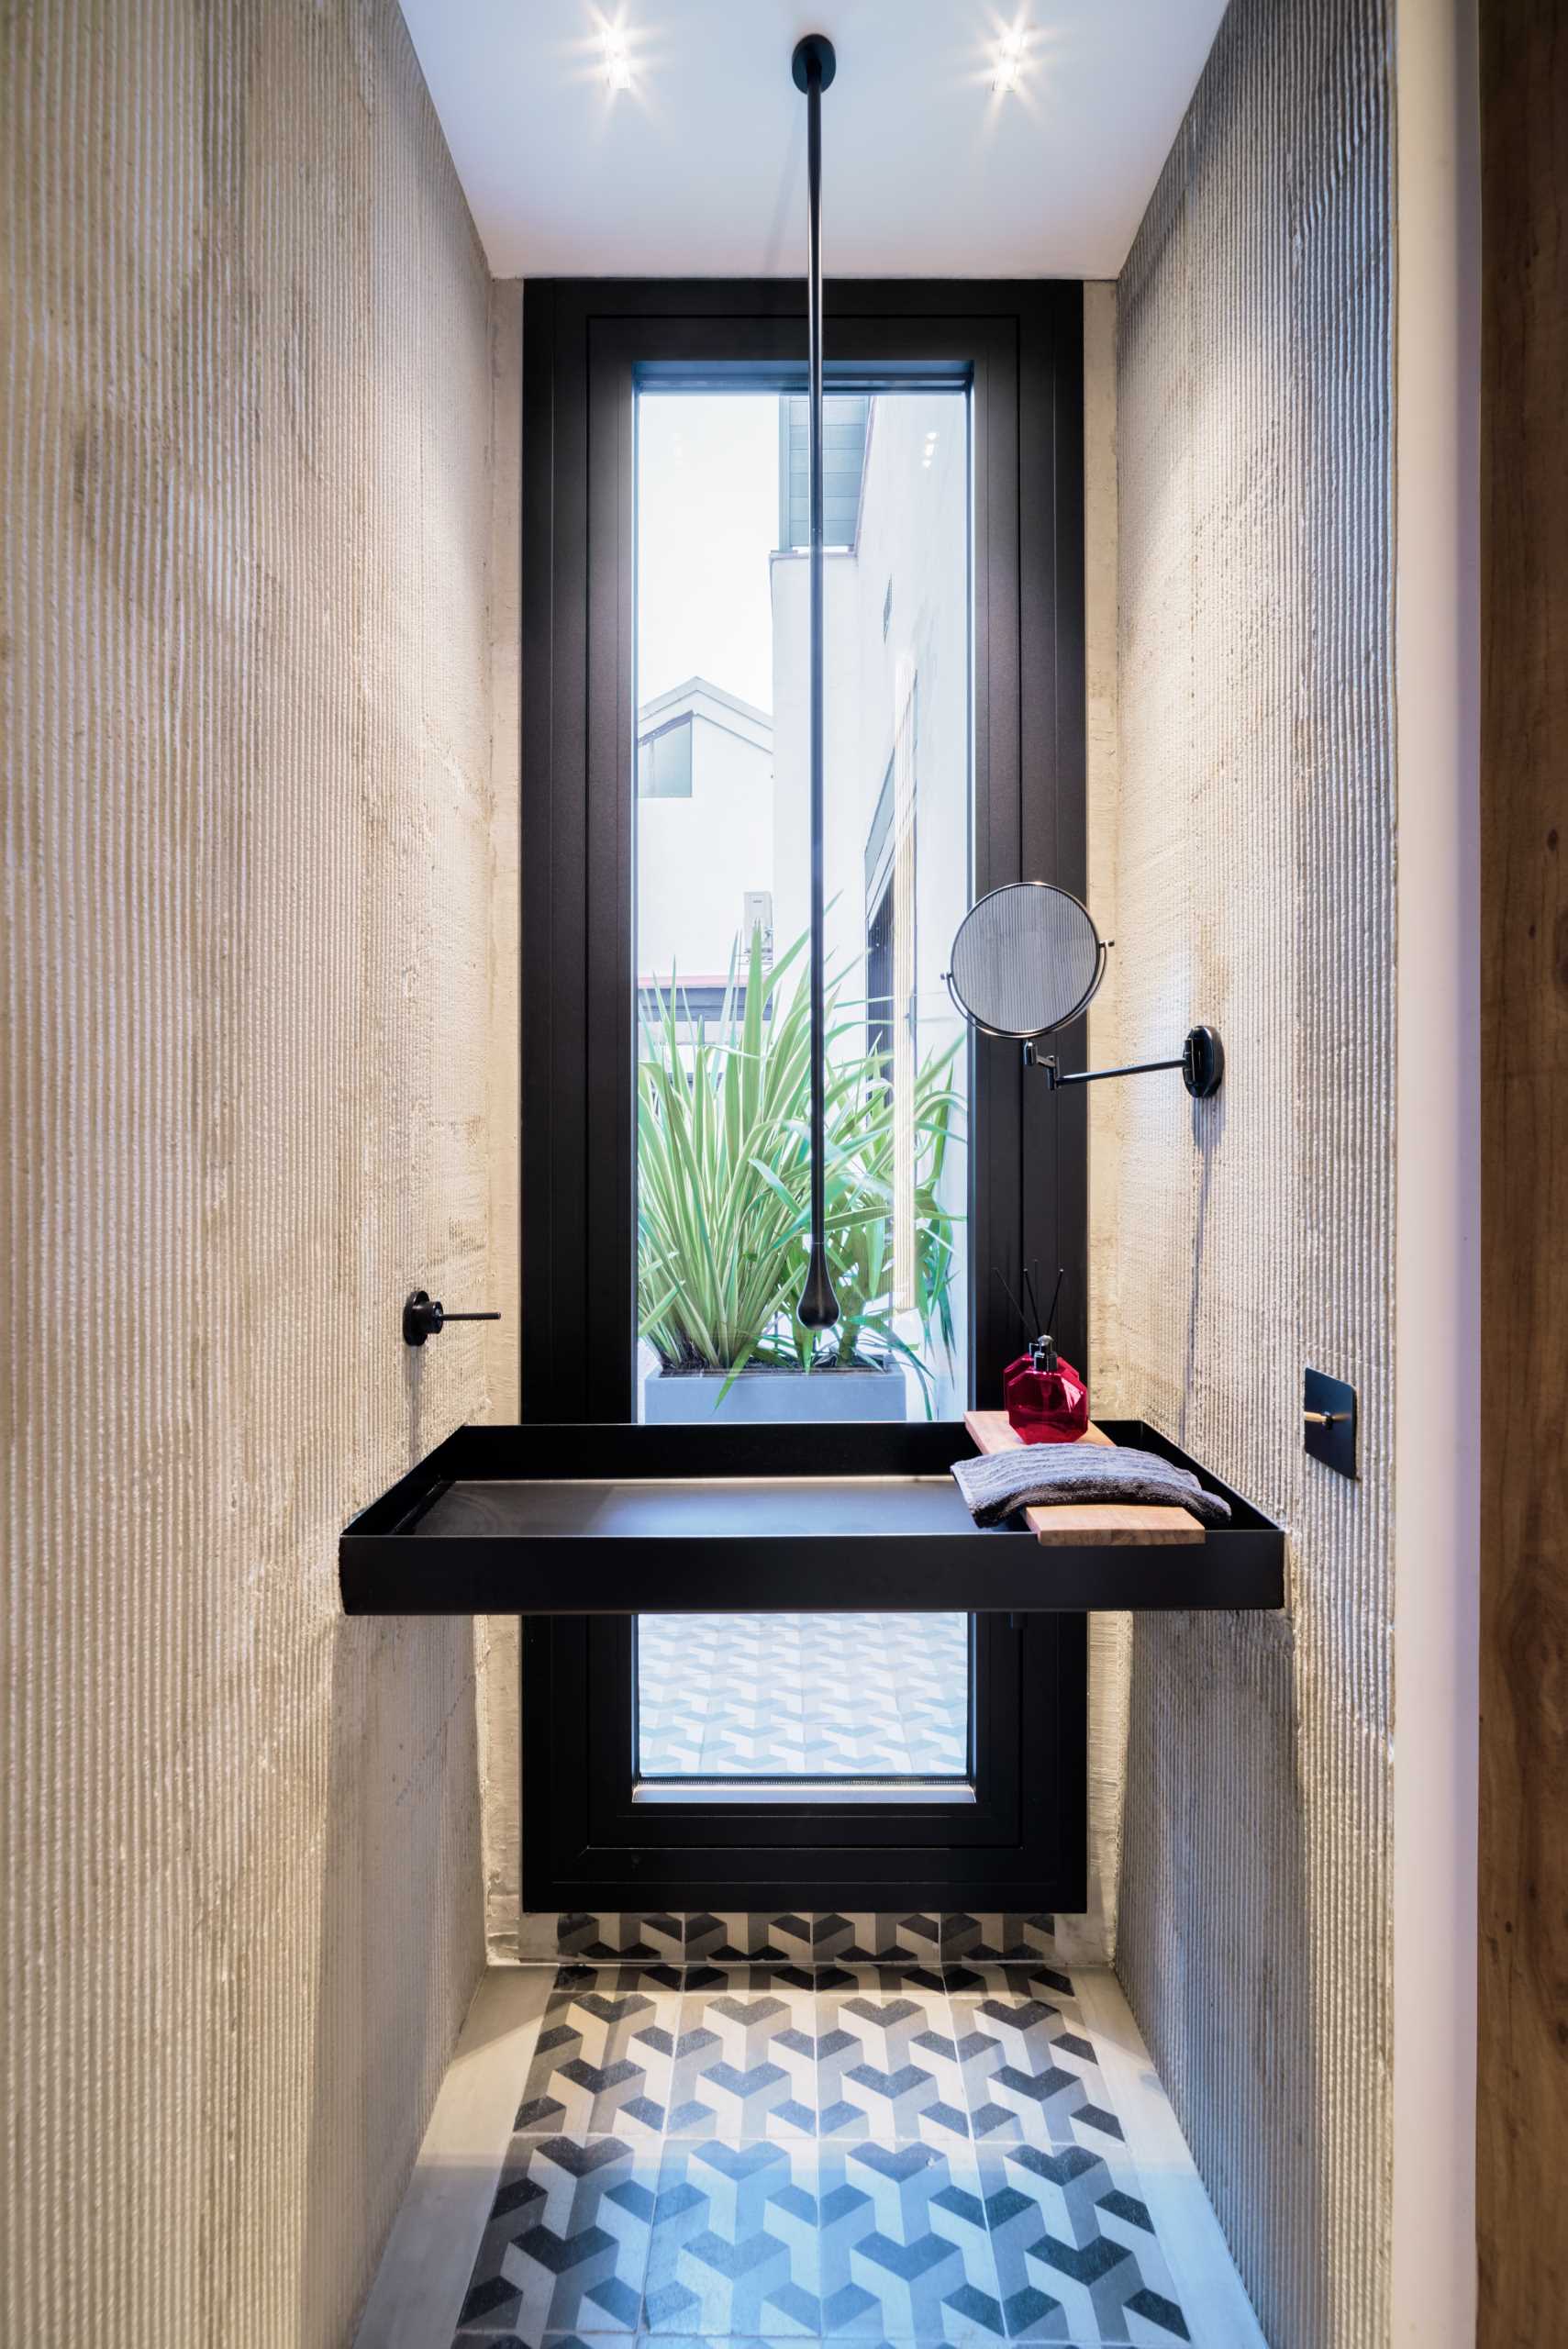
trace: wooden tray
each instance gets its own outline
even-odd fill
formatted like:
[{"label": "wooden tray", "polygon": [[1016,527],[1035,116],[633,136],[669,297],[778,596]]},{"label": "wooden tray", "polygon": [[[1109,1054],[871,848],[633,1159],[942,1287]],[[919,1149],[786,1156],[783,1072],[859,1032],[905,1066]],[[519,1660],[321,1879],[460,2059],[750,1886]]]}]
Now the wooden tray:
[{"label": "wooden tray", "polygon": [[[1022,1512],[1024,1521],[1043,1545],[1053,1546],[1144,1546],[1203,1542],[1207,1529],[1184,1508],[1137,1504],[1105,1503],[1057,1505],[1032,1508]],[[1021,1441],[1003,1410],[968,1412],[964,1423],[979,1452],[987,1454],[1021,1447]],[[1092,1422],[1083,1442],[1109,1447],[1113,1440]]]}]

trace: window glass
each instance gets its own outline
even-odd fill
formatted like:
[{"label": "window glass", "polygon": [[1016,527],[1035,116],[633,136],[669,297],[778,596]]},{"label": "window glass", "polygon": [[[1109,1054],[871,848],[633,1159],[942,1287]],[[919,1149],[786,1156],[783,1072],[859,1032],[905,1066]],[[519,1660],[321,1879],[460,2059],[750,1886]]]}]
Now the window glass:
[{"label": "window glass", "polygon": [[640,796],[651,798],[690,798],[693,787],[693,725],[687,717],[639,737],[638,755],[638,789]]},{"label": "window glass", "polygon": [[968,396],[959,389],[828,397],[829,549],[826,561],[826,857],[830,1261],[841,1321],[816,1341],[795,1319],[806,1249],[809,922],[808,556],[800,543],[806,402],[787,394],[644,391],[638,397],[637,833],[639,1415],[651,1420],[955,1417],[968,1403],[968,1041],[942,983],[947,949],[969,901],[971,811]]},{"label": "window glass", "polygon": [[[968,1041],[943,985],[946,952],[969,901],[971,816],[968,401],[962,392],[828,398],[826,440],[826,829],[829,1263],[842,1318],[815,1338],[795,1320],[808,1230],[809,822],[806,401],[776,394],[643,392],[638,411],[637,1156],[639,1417],[661,1424],[959,1417],[968,1402]],[[697,1782],[962,1781],[971,1766],[971,1624],[964,1615],[781,1618],[639,1618],[636,1684],[639,1776],[651,1792]]]}]

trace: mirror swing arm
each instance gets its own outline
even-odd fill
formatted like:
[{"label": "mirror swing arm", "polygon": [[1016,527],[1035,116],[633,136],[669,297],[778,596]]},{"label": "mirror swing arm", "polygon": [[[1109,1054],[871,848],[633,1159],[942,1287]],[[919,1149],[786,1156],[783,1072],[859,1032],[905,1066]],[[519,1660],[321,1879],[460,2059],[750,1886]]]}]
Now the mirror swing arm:
[{"label": "mirror swing arm", "polygon": [[1054,1054],[1040,1054],[1036,1038],[1023,1040],[1023,1065],[1042,1070],[1051,1092],[1074,1085],[1175,1069],[1181,1071],[1187,1092],[1195,1098],[1210,1098],[1218,1089],[1224,1072],[1224,1051],[1219,1035],[1212,1026],[1198,1023],[1188,1031],[1180,1057],[1097,1070],[1062,1074]]}]

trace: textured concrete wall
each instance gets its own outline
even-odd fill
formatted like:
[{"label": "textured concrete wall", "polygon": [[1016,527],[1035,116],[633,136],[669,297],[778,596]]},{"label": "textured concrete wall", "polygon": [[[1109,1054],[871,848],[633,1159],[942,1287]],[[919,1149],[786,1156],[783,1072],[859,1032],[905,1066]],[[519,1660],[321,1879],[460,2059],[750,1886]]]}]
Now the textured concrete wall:
[{"label": "textured concrete wall", "polygon": [[[1192,1016],[1213,1019],[1228,1046],[1227,1084],[1210,1106],[1152,1078],[1124,1087],[1115,1189],[1116,1399],[1151,1417],[1292,1529],[1292,1597],[1285,1619],[1141,1618],[1135,1631],[1118,1966],[1275,2349],[1361,2349],[1386,2338],[1393,1177],[1392,139],[1387,0],[1234,0],[1119,284],[1120,765],[1114,925],[1117,1041],[1129,1058],[1173,1048]],[[1352,1485],[1303,1456],[1300,1414],[1304,1364],[1353,1379],[1361,1393],[1361,1482]]]},{"label": "textured concrete wall", "polygon": [[0,1060],[6,1322],[5,1910],[0,2338],[21,2345],[339,2344],[348,2335],[483,1956],[472,1635],[466,1623],[345,1623],[336,1607],[334,1535],[348,1514],[487,1397],[481,1332],[456,1330],[415,1358],[397,1341],[398,1297],[417,1277],[450,1300],[488,1301],[491,791],[486,590],[492,420],[485,270],[394,0],[137,0],[71,5],[10,7],[0,39],[5,237],[3,639],[7,1051]]}]

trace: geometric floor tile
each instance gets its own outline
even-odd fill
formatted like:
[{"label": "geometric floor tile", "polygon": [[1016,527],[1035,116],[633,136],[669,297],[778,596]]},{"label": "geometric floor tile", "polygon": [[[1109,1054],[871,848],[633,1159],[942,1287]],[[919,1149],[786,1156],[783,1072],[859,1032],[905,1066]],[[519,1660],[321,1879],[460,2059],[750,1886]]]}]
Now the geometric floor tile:
[{"label": "geometric floor tile", "polygon": [[611,2137],[560,2138],[514,2141],[503,2169],[485,2236],[460,2319],[460,2326],[540,2344],[551,2334],[636,2333],[639,2324],[642,2288],[651,2235],[658,2150]]},{"label": "geometric floor tile", "polygon": [[983,2147],[977,2155],[1010,2337],[1023,2339],[1118,2340],[1126,2337],[1129,2307],[1135,2301],[1134,2316],[1150,2310],[1170,2341],[1186,2339],[1186,2328],[1146,2203],[1119,2188],[1103,2154],[1078,2144],[1048,2150],[1029,2143]]},{"label": "geometric floor tile", "polygon": [[[860,2349],[1001,2349],[1004,2343],[1052,2343],[1064,2349],[1262,2346],[1232,2274],[1221,2291],[1222,2325],[1194,2303],[1160,2231],[1205,2203],[1163,2101],[1110,1976],[1087,1976],[1083,1998],[1052,1951],[1021,1959],[938,1964],[739,1962],[728,1965],[628,1962],[557,1968],[521,2081],[516,2116],[452,2341],[462,2349],[751,2349],[795,2340]],[[1180,2195],[1143,2173],[1128,2113],[1147,2117],[1151,2097],[1162,2116],[1151,2140]],[[1210,2213],[1197,2272],[1211,2278],[1225,2265]]]},{"label": "geometric floor tile", "polygon": [[979,1997],[957,1995],[951,1999],[966,2048],[963,2076],[967,2108],[976,2142],[1019,2139],[1048,2147],[1085,2144],[1103,2154],[1121,2142],[1121,2125],[1111,2110],[1095,2050],[1072,1996],[1055,1988],[1049,1997],[1037,1995],[1040,1986],[1026,1980],[1007,1990]]},{"label": "geometric floor tile", "polygon": [[809,2142],[712,2140],[665,2144],[646,2279],[646,2329],[651,2333],[693,2333],[706,2337],[817,2338],[820,2330],[816,2151]]},{"label": "geometric floor tile", "polygon": [[945,1993],[916,1986],[885,1987],[877,1983],[832,1993],[819,2001],[824,2026],[818,2045],[818,2133],[824,2137],[856,2137],[886,2143],[919,2142],[930,2128],[942,2132],[939,2143],[967,2139],[959,2075],[948,2060],[951,2044],[951,2011]]},{"label": "geometric floor tile", "polygon": [[647,2331],[728,2339],[742,2332],[760,2337],[970,2343],[1006,2338],[976,2162],[966,2146],[940,2154],[928,2147],[717,2142],[666,2145],[646,2279]]},{"label": "geometric floor tile", "polygon": [[538,2137],[618,2134],[657,2139],[662,2132],[677,2059],[676,2032],[684,1995],[680,1975],[673,1969],[560,1967],[542,2018],[538,2043],[514,2123],[517,2133]]},{"label": "geometric floor tile", "polygon": [[669,2100],[668,2134],[680,2137],[814,2138],[817,2124],[817,2011],[812,1969],[748,1965],[725,1970],[705,1969],[682,2002],[675,2079]]},{"label": "geometric floor tile", "polygon": [[825,2331],[844,2337],[962,2343],[999,2342],[1006,2337],[998,2282],[974,2155],[965,2143],[937,2150],[929,2145],[869,2143],[824,2150],[822,2252]]},{"label": "geometric floor tile", "polygon": [[616,1959],[672,1966],[757,1962],[856,1965],[871,1963],[952,1970],[975,1988],[1018,1964],[1051,1969],[1061,1962],[1058,1920],[1049,1914],[778,1912],[527,1912],[520,1922],[519,1954],[529,1961],[608,1963]]}]

